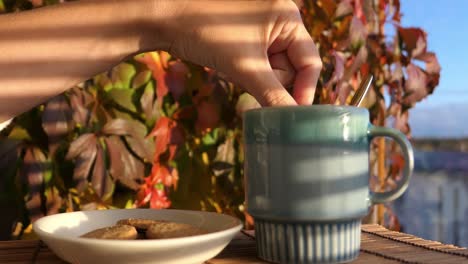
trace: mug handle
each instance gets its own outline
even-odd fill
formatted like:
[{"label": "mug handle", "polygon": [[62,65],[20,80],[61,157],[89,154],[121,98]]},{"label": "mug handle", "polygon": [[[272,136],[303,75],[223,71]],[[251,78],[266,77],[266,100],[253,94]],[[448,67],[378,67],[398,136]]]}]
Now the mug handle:
[{"label": "mug handle", "polygon": [[379,193],[371,192],[369,199],[372,204],[389,202],[394,200],[401,196],[407,188],[413,171],[414,165],[414,156],[412,147],[409,141],[405,135],[399,131],[395,129],[370,125],[368,131],[369,141],[377,137],[387,137],[391,138],[397,142],[400,146],[405,160],[405,164],[403,170],[403,176],[401,180],[397,183],[397,187],[393,190],[386,192]]}]

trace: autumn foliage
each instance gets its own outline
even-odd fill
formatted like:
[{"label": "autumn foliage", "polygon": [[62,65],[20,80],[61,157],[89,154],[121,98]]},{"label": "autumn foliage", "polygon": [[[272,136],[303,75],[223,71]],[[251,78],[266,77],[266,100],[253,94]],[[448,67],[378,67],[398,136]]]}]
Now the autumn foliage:
[{"label": "autumn foliage", "polygon": [[[18,117],[2,134],[0,141],[0,170],[3,176],[0,188],[2,204],[7,203],[14,205],[15,223],[19,223],[23,230],[34,220],[45,215],[68,211],[95,209],[145,207],[156,208],[180,208],[224,212],[245,219],[243,183],[242,112],[257,105],[253,98],[209,69],[179,60],[164,52],[152,52],[138,55],[112,69],[70,89],[46,103]],[[427,36],[422,29],[401,27],[400,1],[396,0],[331,0],[309,1],[296,1],[300,7],[304,22],[319,48],[324,65],[314,103],[327,104],[347,104],[362,78],[371,72],[375,77],[373,88],[364,103],[371,113],[371,120],[375,125],[392,126],[411,136],[411,131],[408,122],[409,109],[433,92],[439,81],[440,66],[434,53],[427,51]],[[399,176],[403,163],[397,147],[376,139],[371,157],[372,182],[374,190],[384,190],[392,187]],[[60,1],[12,1],[0,0],[0,11],[10,12]],[[377,208],[377,220],[390,226],[398,226],[397,222],[389,207]]]}]

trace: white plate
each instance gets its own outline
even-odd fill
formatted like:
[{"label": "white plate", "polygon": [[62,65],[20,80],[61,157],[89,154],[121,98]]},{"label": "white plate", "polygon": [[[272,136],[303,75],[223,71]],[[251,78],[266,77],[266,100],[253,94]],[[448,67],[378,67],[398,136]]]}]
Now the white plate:
[{"label": "white plate", "polygon": [[[201,263],[214,257],[223,249],[242,228],[241,222],[236,218],[221,214],[197,211],[137,209],[120,209],[116,210],[84,211],[59,214],[43,217],[34,223],[33,228],[36,233],[57,256],[69,262],[82,264],[91,263],[97,263],[101,264],[110,263],[116,264],[121,263],[131,264],[148,263],[164,263],[168,264]],[[205,229],[209,233],[190,237],[150,240],[107,240],[87,238],[80,238],[81,235],[95,229],[113,225],[119,220],[126,218],[141,218],[165,220],[189,224]]]}]

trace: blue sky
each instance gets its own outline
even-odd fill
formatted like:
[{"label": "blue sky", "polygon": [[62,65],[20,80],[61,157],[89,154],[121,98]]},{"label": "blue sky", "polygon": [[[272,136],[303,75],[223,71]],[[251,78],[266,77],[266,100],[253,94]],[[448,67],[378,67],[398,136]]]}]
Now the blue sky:
[{"label": "blue sky", "polygon": [[410,123],[414,137],[468,137],[468,54],[468,19],[466,13],[468,9],[468,0],[452,0],[448,1],[432,0],[421,1],[417,0],[401,0],[402,16],[402,26],[422,27],[428,34],[428,50],[433,51],[437,54],[442,69],[440,83],[433,94],[423,101],[417,104],[414,110],[410,111]]}]

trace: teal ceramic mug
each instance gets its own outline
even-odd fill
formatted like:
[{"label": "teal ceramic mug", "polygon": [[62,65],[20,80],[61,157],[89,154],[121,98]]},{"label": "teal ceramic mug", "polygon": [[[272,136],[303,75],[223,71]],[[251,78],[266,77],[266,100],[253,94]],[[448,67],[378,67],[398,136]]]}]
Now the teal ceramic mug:
[{"label": "teal ceramic mug", "polygon": [[[361,220],[368,212],[369,206],[375,203],[384,203],[398,198],[407,188],[413,169],[413,150],[405,135],[394,129],[374,126],[369,123],[369,113],[367,109],[347,106],[313,105],[311,106],[289,106],[260,108],[245,112],[243,122],[245,150],[246,202],[248,212],[254,217],[257,242],[258,257],[272,262],[281,263],[330,263],[351,261],[358,256],[360,247]],[[370,141],[376,137],[391,137],[400,145],[406,162],[404,167],[402,179],[394,190],[383,193],[374,193],[369,190],[369,157]]]}]

